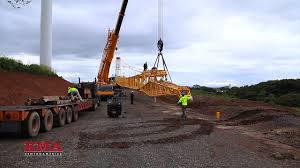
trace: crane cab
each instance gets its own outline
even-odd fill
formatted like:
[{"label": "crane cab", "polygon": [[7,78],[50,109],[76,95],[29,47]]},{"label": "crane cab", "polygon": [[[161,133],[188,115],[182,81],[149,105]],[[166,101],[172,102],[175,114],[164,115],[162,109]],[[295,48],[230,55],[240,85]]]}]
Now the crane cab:
[{"label": "crane cab", "polygon": [[104,84],[100,85],[97,85],[96,88],[96,96],[100,98],[102,99],[100,100],[107,100],[105,99],[109,98],[113,97],[114,93],[114,86],[109,84],[106,85]]}]

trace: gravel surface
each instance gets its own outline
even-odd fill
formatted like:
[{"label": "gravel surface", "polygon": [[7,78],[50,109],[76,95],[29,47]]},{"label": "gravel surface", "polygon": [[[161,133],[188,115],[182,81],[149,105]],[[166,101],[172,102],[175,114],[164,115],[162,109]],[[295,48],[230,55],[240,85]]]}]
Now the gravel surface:
[{"label": "gravel surface", "polygon": [[259,141],[237,131],[233,129],[228,130],[217,128],[214,123],[198,119],[189,119],[183,122],[179,120],[177,115],[173,115],[162,111],[170,111],[169,107],[151,103],[153,99],[136,94],[137,101],[131,106],[127,100],[123,101],[123,108],[126,113],[126,118],[119,118],[117,119],[107,118],[105,103],[102,103],[101,108],[94,112],[82,112],[77,122],[71,124],[61,128],[55,128],[50,132],[46,133],[42,133],[36,138],[30,140],[35,141],[61,141],[63,152],[63,156],[24,156],[23,147],[23,143],[29,139],[23,139],[11,134],[0,134],[0,155],[1,167],[113,167],[238,167],[268,167],[272,168],[289,167],[300,167],[300,161],[291,159],[275,159],[266,149],[267,147]]}]

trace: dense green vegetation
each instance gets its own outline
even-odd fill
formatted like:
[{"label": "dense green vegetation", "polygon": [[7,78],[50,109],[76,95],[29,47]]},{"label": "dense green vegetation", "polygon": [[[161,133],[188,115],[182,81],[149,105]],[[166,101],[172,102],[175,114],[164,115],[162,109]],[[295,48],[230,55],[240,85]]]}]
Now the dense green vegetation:
[{"label": "dense green vegetation", "polygon": [[230,88],[226,87],[220,88],[211,88],[201,87],[197,86],[192,88],[192,90],[198,90],[198,93],[203,92],[220,95],[227,97],[234,97],[238,98],[264,102],[272,104],[277,104],[287,106],[296,107],[300,107],[300,79],[287,79],[283,80],[278,80],[263,82],[256,85]]},{"label": "dense green vegetation", "polygon": [[235,98],[234,96],[227,94],[224,92],[220,92],[218,89],[220,88],[215,89],[217,88],[211,88],[203,86],[199,87],[196,87],[198,88],[192,87],[191,90],[191,94],[194,95],[210,96],[215,97],[220,97],[231,99]]},{"label": "dense green vegetation", "polygon": [[300,79],[287,79],[283,80],[278,80],[263,82],[256,85],[240,87],[240,88],[235,87],[230,89],[228,92],[228,94],[235,96],[242,99],[246,99],[258,101],[261,101],[273,104],[277,104],[294,107],[300,107]]},{"label": "dense green vegetation", "polygon": [[0,71],[18,72],[26,72],[34,74],[39,74],[51,76],[56,76],[58,75],[54,72],[48,69],[47,67],[38,65],[37,64],[25,65],[20,61],[16,61],[16,60],[5,57],[1,57],[0,55]]}]

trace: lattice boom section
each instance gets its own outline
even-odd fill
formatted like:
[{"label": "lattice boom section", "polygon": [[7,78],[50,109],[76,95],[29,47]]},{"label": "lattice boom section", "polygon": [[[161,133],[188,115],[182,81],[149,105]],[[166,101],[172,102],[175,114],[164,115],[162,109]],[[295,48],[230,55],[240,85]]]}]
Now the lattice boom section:
[{"label": "lattice boom section", "polygon": [[184,91],[190,96],[191,95],[190,90],[188,87],[179,86],[175,84],[168,82],[162,82],[154,81],[150,81],[139,90],[141,90],[147,94],[147,95],[151,96],[155,96],[172,95],[177,95],[179,98],[183,90]]},{"label": "lattice boom section", "polygon": [[184,91],[190,96],[191,94],[189,87],[182,86],[179,86],[170,82],[166,81],[161,81],[157,80],[157,77],[162,77],[166,75],[166,72],[162,70],[149,70],[151,71],[146,71],[138,75],[131,77],[118,77],[116,78],[116,82],[118,85],[132,89],[139,90],[145,93],[150,96],[176,95],[180,96],[183,90]]}]

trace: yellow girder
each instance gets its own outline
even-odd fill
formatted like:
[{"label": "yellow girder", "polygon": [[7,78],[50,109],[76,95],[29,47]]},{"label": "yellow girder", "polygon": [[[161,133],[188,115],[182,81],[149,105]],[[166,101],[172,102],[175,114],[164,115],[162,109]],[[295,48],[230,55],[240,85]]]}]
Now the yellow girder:
[{"label": "yellow girder", "polygon": [[188,96],[191,96],[191,93],[189,87],[183,86],[179,86],[173,83],[164,80],[160,80],[157,78],[161,78],[167,75],[167,72],[163,70],[149,70],[145,71],[140,74],[130,77],[116,77],[116,83],[121,86],[124,87],[132,89],[141,91],[148,95],[153,97],[157,96],[170,95],[177,95],[179,98],[183,90],[184,91],[185,91]]}]

